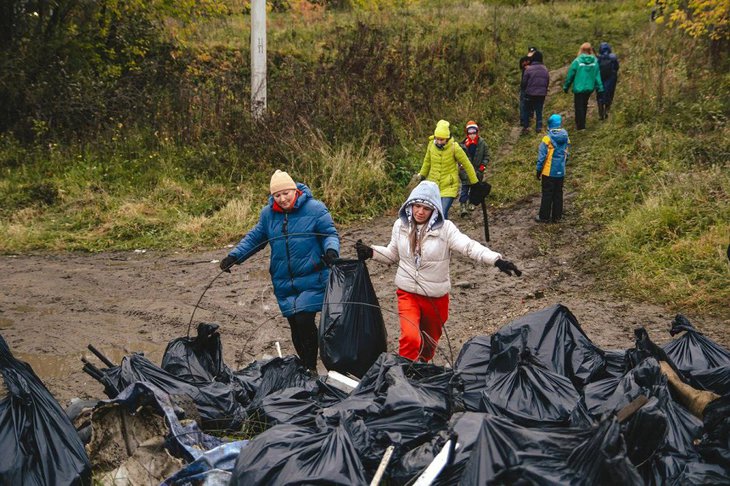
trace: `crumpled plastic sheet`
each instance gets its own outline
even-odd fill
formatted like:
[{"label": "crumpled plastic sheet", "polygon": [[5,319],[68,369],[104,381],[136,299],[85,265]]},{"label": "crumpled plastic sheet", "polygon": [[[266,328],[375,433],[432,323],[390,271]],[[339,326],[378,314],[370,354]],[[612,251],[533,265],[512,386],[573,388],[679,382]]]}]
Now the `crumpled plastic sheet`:
[{"label": "crumpled plastic sheet", "polygon": [[137,382],[151,383],[160,389],[171,395],[180,395],[190,397],[196,406],[202,420],[200,426],[207,430],[220,430],[224,429],[235,430],[239,429],[242,425],[246,416],[244,406],[237,400],[233,388],[229,385],[213,381],[202,383],[191,383],[174,376],[159,367],[140,354],[133,354],[123,358],[120,365],[102,370],[105,391],[110,398],[114,398],[118,392]]}]

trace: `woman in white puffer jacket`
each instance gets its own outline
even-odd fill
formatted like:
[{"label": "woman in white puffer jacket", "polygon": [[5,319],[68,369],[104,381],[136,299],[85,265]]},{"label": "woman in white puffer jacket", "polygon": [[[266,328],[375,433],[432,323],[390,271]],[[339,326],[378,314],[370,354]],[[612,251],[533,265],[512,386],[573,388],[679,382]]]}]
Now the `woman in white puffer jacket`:
[{"label": "woman in white puffer jacket", "polygon": [[355,245],[359,259],[373,258],[382,263],[398,263],[396,281],[401,332],[399,343],[399,355],[414,360],[428,361],[432,359],[444,325],[448,317],[450,283],[449,264],[452,251],[457,251],[474,260],[496,266],[505,273],[520,276],[521,272],[513,263],[503,259],[502,255],[491,250],[461,233],[454,223],[443,218],[439,189],[436,183],[424,180],[412,192],[399,211],[399,217],[393,226],[391,240],[387,246],[368,246],[359,241]]}]

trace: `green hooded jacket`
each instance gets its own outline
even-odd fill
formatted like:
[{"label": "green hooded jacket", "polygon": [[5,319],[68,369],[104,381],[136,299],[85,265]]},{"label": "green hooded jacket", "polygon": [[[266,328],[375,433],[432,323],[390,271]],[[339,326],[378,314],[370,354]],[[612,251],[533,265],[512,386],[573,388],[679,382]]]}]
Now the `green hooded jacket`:
[{"label": "green hooded jacket", "polygon": [[459,177],[459,166],[464,169],[468,178],[469,184],[474,184],[478,182],[475,170],[462,148],[451,137],[441,150],[433,143],[434,137],[430,136],[429,142],[423,162],[423,164],[419,172],[425,179],[435,182],[439,187],[441,197],[450,197],[455,198],[458,194],[460,182]]},{"label": "green hooded jacket", "polygon": [[601,79],[599,65],[595,56],[588,54],[580,54],[571,64],[562,90],[565,92],[573,85],[572,93],[589,93],[594,91],[603,92],[604,90],[603,84]]}]

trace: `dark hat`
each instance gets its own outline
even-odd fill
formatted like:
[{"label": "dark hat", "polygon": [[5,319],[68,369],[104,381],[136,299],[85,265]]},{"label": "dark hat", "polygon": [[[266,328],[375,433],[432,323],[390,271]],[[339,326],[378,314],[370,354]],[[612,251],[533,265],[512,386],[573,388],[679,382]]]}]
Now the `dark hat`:
[{"label": "dark hat", "polygon": [[532,46],[528,47],[528,56],[533,54],[533,53],[537,51],[537,48]]}]

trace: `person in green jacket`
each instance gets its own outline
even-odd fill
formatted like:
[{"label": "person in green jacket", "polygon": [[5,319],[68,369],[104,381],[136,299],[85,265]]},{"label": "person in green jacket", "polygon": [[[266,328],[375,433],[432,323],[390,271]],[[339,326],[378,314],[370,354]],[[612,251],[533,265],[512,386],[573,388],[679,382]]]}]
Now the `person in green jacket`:
[{"label": "person in green jacket", "polygon": [[459,190],[460,181],[459,174],[459,167],[463,168],[467,177],[468,185],[476,184],[478,180],[473,166],[463,149],[451,138],[449,121],[443,120],[438,120],[434,135],[430,137],[423,163],[418,175],[421,180],[425,179],[435,182],[439,188],[444,219],[448,219],[448,212]]},{"label": "person in green jacket", "polygon": [[572,88],[574,95],[574,102],[576,126],[579,131],[585,129],[586,123],[586,117],[590,95],[594,91],[603,92],[604,88],[601,78],[599,65],[597,59],[593,53],[593,49],[590,43],[587,42],[582,44],[576,58],[571,64],[562,90],[567,93],[572,83]]}]

